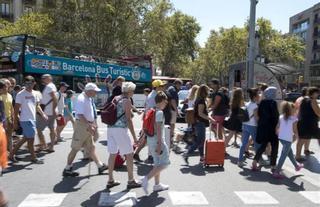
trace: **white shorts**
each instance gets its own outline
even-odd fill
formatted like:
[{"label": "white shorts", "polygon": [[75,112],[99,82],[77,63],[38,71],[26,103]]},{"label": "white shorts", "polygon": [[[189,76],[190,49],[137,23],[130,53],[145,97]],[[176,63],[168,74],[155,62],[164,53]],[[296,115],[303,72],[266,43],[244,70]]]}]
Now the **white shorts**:
[{"label": "white shorts", "polygon": [[121,155],[125,155],[133,153],[133,139],[129,136],[128,132],[128,128],[107,128],[108,151],[111,154],[117,154],[119,150],[120,154]]}]

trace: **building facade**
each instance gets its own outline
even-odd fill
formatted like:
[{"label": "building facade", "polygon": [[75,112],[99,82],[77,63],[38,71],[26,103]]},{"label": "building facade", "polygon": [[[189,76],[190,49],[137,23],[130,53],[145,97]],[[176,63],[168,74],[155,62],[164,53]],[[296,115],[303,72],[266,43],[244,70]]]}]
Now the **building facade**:
[{"label": "building facade", "polygon": [[310,84],[308,85],[320,86],[320,2],[312,7],[295,15],[290,18],[290,33],[300,36],[306,45],[305,56],[305,62],[301,64],[301,68],[299,68],[303,71],[303,82]]}]

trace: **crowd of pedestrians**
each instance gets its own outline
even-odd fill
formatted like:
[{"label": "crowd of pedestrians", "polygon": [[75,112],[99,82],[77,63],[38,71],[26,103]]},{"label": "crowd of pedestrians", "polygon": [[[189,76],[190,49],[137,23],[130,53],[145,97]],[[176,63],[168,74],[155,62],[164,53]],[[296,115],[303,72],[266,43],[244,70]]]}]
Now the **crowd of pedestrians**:
[{"label": "crowd of pedestrians", "polygon": [[[114,173],[118,156],[124,157],[128,174],[127,189],[142,187],[147,195],[149,191],[149,180],[155,178],[154,191],[168,190],[170,186],[160,182],[160,173],[170,165],[170,150],[175,140],[176,119],[180,116],[178,108],[179,102],[179,91],[183,88],[189,90],[187,98],[182,102],[194,111],[193,122],[187,124],[194,132],[194,137],[183,155],[184,161],[189,164],[189,156],[198,149],[200,157],[199,162],[203,164],[205,155],[204,148],[207,128],[213,131],[217,139],[224,140],[226,150],[232,137],[237,143],[237,138],[241,137],[241,144],[237,163],[240,168],[247,165],[246,158],[254,155],[251,169],[258,172],[264,163],[262,157],[264,153],[269,156],[272,175],[276,178],[284,178],[281,170],[285,160],[288,156],[297,171],[303,168],[304,158],[300,155],[303,145],[305,156],[314,153],[309,148],[311,138],[320,139],[320,131],[318,125],[320,109],[316,101],[320,94],[319,88],[313,87],[303,89],[303,95],[294,104],[284,101],[280,104],[276,99],[277,88],[263,84],[256,88],[252,88],[245,91],[240,88],[235,88],[230,91],[220,86],[219,81],[214,79],[207,84],[193,85],[190,81],[185,85],[180,79],[176,79],[171,85],[159,80],[153,80],[152,85],[152,90],[145,88],[144,93],[146,97],[145,110],[142,116],[142,122],[146,120],[150,110],[154,110],[154,135],[147,134],[142,128],[140,133],[136,134],[133,122],[133,113],[142,113],[134,107],[132,98],[136,88],[135,83],[125,81],[121,76],[112,82],[110,77],[106,77],[105,86],[110,96],[107,102],[115,105],[115,122],[106,126],[107,147],[109,154],[108,164],[103,163],[96,152],[95,144],[99,137],[97,110],[93,99],[101,89],[88,79],[81,88],[83,92],[73,99],[74,93],[66,82],[60,82],[58,91],[50,74],[45,74],[40,78],[44,88],[41,92],[34,90],[36,82],[33,76],[24,77],[23,87],[17,86],[14,78],[0,79],[0,174],[8,165],[7,157],[13,163],[18,162],[16,154],[25,142],[31,155],[31,162],[35,164],[44,164],[43,160],[37,159],[37,152],[42,151],[53,153],[55,145],[64,140],[61,133],[70,120],[74,129],[71,146],[62,175],[67,177],[80,175],[73,170],[73,162],[77,153],[83,150],[85,159],[89,159],[94,161],[100,174],[108,170],[108,180],[105,187],[109,189],[120,184]],[[147,161],[153,165],[152,170],[140,180],[133,174],[134,160],[141,162],[140,153],[144,146],[148,147],[148,154]],[[47,127],[49,131],[50,143],[47,144],[43,132]],[[297,140],[296,155],[293,154],[292,145]],[[279,141],[283,147],[278,160]],[[37,134],[40,143],[35,149],[35,140]],[[21,132],[22,139],[15,138]]]}]

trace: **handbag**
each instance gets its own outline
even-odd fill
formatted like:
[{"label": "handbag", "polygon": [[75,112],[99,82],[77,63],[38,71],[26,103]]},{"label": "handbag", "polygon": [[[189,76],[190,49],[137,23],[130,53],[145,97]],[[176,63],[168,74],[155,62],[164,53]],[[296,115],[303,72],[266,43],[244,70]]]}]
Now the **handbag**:
[{"label": "handbag", "polygon": [[64,126],[65,124],[65,120],[63,116],[64,115],[59,114],[56,119],[58,127],[59,126]]}]

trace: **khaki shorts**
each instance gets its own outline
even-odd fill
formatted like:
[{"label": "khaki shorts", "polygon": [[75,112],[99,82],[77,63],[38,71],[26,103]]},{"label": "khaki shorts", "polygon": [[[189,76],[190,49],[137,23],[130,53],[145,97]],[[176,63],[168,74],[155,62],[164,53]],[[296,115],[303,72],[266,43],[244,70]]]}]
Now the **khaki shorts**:
[{"label": "khaki shorts", "polygon": [[56,118],[55,116],[48,116],[48,120],[45,120],[42,116],[37,114],[36,119],[36,125],[37,129],[41,130],[39,131],[44,131],[44,130],[47,126],[49,129],[53,129],[55,128],[55,124]]},{"label": "khaki shorts", "polygon": [[78,120],[76,120],[75,124],[74,131],[72,139],[71,148],[74,150],[78,151],[82,148],[87,148],[85,149],[90,150],[94,145],[94,143],[93,136],[87,131],[88,125]]}]

